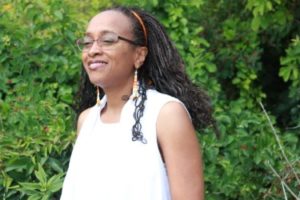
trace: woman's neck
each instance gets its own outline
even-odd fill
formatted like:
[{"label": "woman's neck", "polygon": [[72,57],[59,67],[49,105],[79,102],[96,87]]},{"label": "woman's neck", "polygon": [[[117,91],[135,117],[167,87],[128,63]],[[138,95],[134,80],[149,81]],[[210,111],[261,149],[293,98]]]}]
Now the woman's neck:
[{"label": "woman's neck", "polygon": [[117,122],[120,120],[120,116],[123,108],[126,102],[128,101],[132,91],[132,90],[133,89],[124,87],[124,88],[116,90],[111,89],[107,89],[104,91],[107,99],[106,106],[102,109],[101,116],[102,121],[108,123]]}]

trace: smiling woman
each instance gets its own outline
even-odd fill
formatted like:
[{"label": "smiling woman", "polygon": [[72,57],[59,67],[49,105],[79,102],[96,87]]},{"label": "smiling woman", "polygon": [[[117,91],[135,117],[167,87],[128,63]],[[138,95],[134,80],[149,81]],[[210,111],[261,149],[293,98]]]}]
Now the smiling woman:
[{"label": "smiling woman", "polygon": [[191,83],[184,71],[184,65],[176,49],[172,44],[163,27],[154,17],[141,10],[122,7],[106,9],[93,17],[87,27],[85,36],[76,42],[82,52],[83,74],[83,80],[80,92],[78,125],[77,129],[78,135],[72,154],[67,174],[64,183],[61,200],[91,199],[124,200],[131,200],[204,199],[204,189],[201,154],[194,128],[200,128],[213,123],[209,99],[204,92]]}]

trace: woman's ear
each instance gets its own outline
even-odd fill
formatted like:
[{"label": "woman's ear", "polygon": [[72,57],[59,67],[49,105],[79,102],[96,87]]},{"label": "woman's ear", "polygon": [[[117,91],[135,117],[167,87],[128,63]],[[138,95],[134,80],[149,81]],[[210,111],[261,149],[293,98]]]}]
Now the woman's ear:
[{"label": "woman's ear", "polygon": [[139,68],[144,62],[148,53],[148,51],[147,47],[137,47],[136,49],[135,60],[135,64],[136,68]]}]

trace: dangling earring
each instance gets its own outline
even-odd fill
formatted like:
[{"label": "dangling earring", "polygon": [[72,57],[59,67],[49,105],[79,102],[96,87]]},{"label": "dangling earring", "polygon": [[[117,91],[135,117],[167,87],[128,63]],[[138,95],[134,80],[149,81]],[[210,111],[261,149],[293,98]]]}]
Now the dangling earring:
[{"label": "dangling earring", "polygon": [[133,86],[132,93],[132,98],[133,100],[137,99],[139,95],[138,93],[139,85],[138,78],[138,74],[137,69],[135,69],[134,76]]},{"label": "dangling earring", "polygon": [[96,91],[97,91],[96,100],[96,104],[99,106],[101,102],[100,95],[100,91],[98,85]]}]

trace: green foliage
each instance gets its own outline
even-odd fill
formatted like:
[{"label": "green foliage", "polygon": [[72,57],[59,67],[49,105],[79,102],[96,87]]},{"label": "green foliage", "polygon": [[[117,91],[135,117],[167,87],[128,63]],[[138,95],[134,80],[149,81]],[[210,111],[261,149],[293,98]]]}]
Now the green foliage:
[{"label": "green foliage", "polygon": [[[291,100],[292,107],[290,112],[291,114],[291,118],[292,120],[290,124],[292,126],[300,126],[300,121],[299,123],[300,115],[300,109],[299,105],[300,97],[300,39],[298,35],[292,40],[292,41],[290,45],[286,50],[286,55],[280,59],[281,64],[282,68],[281,66],[279,73],[279,76],[281,76],[285,82],[290,82],[289,92],[289,96]],[[298,105],[299,106],[295,106],[293,105]]]},{"label": "green foliage", "polygon": [[[58,1],[40,0],[31,1],[11,0],[3,0],[0,4],[0,180],[0,198],[9,200],[16,199],[58,199],[75,137],[75,118],[73,104],[81,70],[80,55],[74,44],[75,39],[83,33],[86,22],[102,8],[120,3],[133,6],[137,5],[146,9],[159,18],[166,28],[185,61],[187,72],[195,83],[207,90],[212,99],[216,119],[222,137],[218,139],[210,128],[199,131],[198,135],[202,145],[205,168],[206,199],[283,199],[285,194],[282,188],[282,179],[299,197],[299,160],[300,82],[299,1],[269,0],[222,1],[218,0],[192,0],[188,1],[170,0],[151,0],[147,1],[129,0]],[[263,102],[268,110],[269,122],[258,102]],[[279,145],[283,146],[289,162],[284,157]],[[271,166],[282,178],[281,182],[273,172]],[[275,132],[279,135],[279,143],[271,126],[276,126]],[[296,174],[291,172],[291,168],[296,169]],[[289,192],[286,198],[292,198]]]},{"label": "green foliage", "polygon": [[286,56],[281,58],[281,63],[282,67],[280,69],[279,75],[282,77],[285,82],[290,81],[288,80],[292,81],[291,88],[292,88],[290,96],[295,97],[299,97],[299,91],[296,90],[300,87],[300,39],[298,35],[292,40],[292,41],[291,45],[289,47],[286,51]]},{"label": "green foliage", "polygon": [[34,183],[26,182],[20,183],[21,187],[19,190],[25,194],[31,196],[27,199],[32,200],[38,200],[42,199],[45,200],[49,199],[52,194],[52,193],[56,192],[61,189],[62,185],[62,179],[63,173],[58,174],[53,176],[48,180],[47,175],[41,165],[39,163],[38,167],[38,171],[37,169],[34,173],[39,182],[38,183]]},{"label": "green foliage", "polygon": [[70,154],[70,150],[74,137],[74,114],[71,107],[80,69],[80,63],[74,43],[75,38],[77,38],[79,23],[71,20],[75,18],[69,13],[66,3],[63,7],[60,2],[51,1],[47,2],[43,1],[30,2],[24,1],[5,1],[1,6],[0,31],[0,39],[3,43],[0,47],[0,86],[0,113],[0,150],[1,154],[0,167],[1,172],[0,181],[0,199],[48,199],[60,190]]}]

